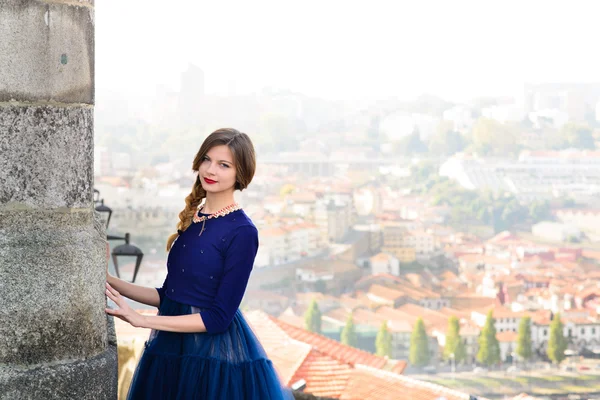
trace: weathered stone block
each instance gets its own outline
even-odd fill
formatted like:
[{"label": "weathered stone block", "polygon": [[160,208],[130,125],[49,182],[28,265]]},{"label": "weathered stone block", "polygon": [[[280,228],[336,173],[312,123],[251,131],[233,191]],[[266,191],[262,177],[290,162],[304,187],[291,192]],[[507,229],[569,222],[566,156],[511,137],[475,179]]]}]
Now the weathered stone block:
[{"label": "weathered stone block", "polygon": [[105,237],[96,227],[91,206],[88,210],[78,212],[43,210],[0,211],[0,314],[0,364],[34,365],[39,363],[90,357],[105,351],[107,336],[104,310],[106,299],[104,294],[105,270],[102,266],[106,264]]},{"label": "weathered stone block", "polygon": [[4,104],[0,106],[0,210],[27,208],[43,209],[89,207],[92,201],[93,159],[93,107],[53,107],[49,106],[29,107]]},{"label": "weathered stone block", "polygon": [[94,104],[94,11],[89,1],[79,2],[80,6],[76,0],[47,3],[41,1],[1,0],[0,5],[0,68],[0,103],[12,100],[23,101],[53,101],[67,103],[83,103]]},{"label": "weathered stone block", "polygon": [[89,359],[73,361],[69,360],[60,363],[46,364],[33,368],[14,368],[0,367],[0,400],[29,400],[49,399],[72,400],[115,400],[117,384],[117,352],[116,345],[107,348],[105,352]]}]

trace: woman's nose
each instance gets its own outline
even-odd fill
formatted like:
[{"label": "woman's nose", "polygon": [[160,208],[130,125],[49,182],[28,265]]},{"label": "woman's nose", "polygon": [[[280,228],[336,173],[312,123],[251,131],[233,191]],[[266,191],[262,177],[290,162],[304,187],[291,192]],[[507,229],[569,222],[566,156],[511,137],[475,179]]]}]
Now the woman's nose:
[{"label": "woman's nose", "polygon": [[211,162],[208,167],[207,169],[207,173],[211,175],[214,175],[215,165],[215,164]]}]

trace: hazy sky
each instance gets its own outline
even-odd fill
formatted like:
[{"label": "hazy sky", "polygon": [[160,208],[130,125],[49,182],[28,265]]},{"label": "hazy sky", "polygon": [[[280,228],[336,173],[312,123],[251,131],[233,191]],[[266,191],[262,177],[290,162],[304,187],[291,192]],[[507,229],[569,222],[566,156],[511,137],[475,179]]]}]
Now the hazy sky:
[{"label": "hazy sky", "polygon": [[574,1],[521,1],[395,0],[385,1],[273,0],[229,1],[175,0],[96,0],[96,91],[115,91],[125,94],[155,94],[156,84],[165,84],[175,90],[179,89],[180,74],[190,61],[205,70],[207,93],[227,93],[234,88],[238,94],[256,91],[265,86],[273,86],[333,99],[396,96],[407,99],[424,92],[437,94],[450,100],[464,100],[476,95],[521,94],[523,82],[565,81],[576,82],[600,82],[598,46],[600,36],[599,7],[596,0]]}]

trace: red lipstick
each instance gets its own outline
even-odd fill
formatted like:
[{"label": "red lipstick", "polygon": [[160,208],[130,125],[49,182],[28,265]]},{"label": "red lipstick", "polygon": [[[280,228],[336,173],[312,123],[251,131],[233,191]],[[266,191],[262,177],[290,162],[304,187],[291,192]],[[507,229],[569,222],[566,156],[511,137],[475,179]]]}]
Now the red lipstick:
[{"label": "red lipstick", "polygon": [[216,181],[206,178],[204,178],[204,181],[208,184],[212,184],[216,183]]}]

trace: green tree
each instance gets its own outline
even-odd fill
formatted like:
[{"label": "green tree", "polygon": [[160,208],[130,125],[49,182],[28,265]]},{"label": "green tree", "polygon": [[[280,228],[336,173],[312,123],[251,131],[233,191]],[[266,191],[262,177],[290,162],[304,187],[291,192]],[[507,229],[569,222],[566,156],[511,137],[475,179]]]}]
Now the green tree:
[{"label": "green tree", "polygon": [[386,356],[390,358],[392,357],[392,337],[391,333],[387,330],[387,321],[384,321],[381,326],[376,337],[375,348],[376,346],[376,354],[379,356]]},{"label": "green tree", "polygon": [[479,338],[479,350],[477,354],[477,361],[485,365],[490,366],[500,362],[500,349],[498,340],[496,336],[495,320],[493,317],[493,311],[491,310],[487,313],[487,317]]},{"label": "green tree", "polygon": [[501,156],[518,153],[519,148],[517,141],[517,133],[514,127],[509,126],[492,119],[480,117],[475,123],[472,130],[472,143],[474,150],[481,154],[485,155],[492,154]]},{"label": "green tree", "polygon": [[316,333],[321,333],[321,319],[322,315],[317,303],[313,298],[304,316],[305,328],[309,331]]},{"label": "green tree", "polygon": [[567,349],[568,343],[567,339],[564,335],[562,322],[560,318],[560,313],[558,313],[554,316],[550,326],[550,337],[548,343],[547,350],[547,354],[549,358],[553,363],[558,364],[565,359],[565,350]]},{"label": "green tree", "polygon": [[411,155],[411,154],[427,152],[427,145],[421,140],[420,133],[417,126],[415,126],[411,134],[407,136],[402,138],[398,143],[397,148],[398,152],[405,155]]},{"label": "green tree", "polygon": [[324,293],[327,291],[327,286],[326,281],[322,280],[323,279],[319,279],[315,282],[314,286],[314,290],[317,292]]},{"label": "green tree", "polygon": [[443,121],[438,125],[437,132],[430,138],[429,148],[432,153],[444,155],[452,155],[466,147],[466,139],[458,132],[454,131],[452,122],[448,121]]},{"label": "green tree", "polygon": [[451,360],[451,354],[454,354],[454,358],[456,363],[461,363],[465,361],[467,356],[464,342],[459,334],[460,328],[459,319],[455,316],[450,316],[448,323],[448,328],[446,334],[446,339],[443,354],[445,360]]},{"label": "green tree", "polygon": [[543,201],[533,201],[529,206],[529,214],[532,220],[536,223],[542,221],[551,217],[549,201],[545,200]]},{"label": "green tree", "polygon": [[430,362],[430,358],[428,338],[422,318],[418,318],[411,335],[409,354],[409,362],[416,367],[421,367],[425,366]]},{"label": "green tree", "polygon": [[436,173],[437,175],[436,167],[433,163],[425,162],[421,162],[417,164],[412,164],[410,167],[410,173],[413,183],[417,183],[425,181],[433,178]]},{"label": "green tree", "polygon": [[594,138],[592,134],[592,131],[589,126],[575,123],[567,123],[562,127],[560,131],[561,135],[566,142],[567,146],[580,149],[594,149],[595,147]]},{"label": "green tree", "polygon": [[356,347],[358,343],[357,338],[355,326],[353,320],[353,316],[354,315],[350,314],[347,319],[346,323],[341,333],[341,342],[346,345]]},{"label": "green tree", "polygon": [[529,360],[532,356],[532,349],[531,326],[531,317],[525,317],[521,319],[520,324],[518,330],[518,335],[516,352],[521,358],[525,360]]}]

